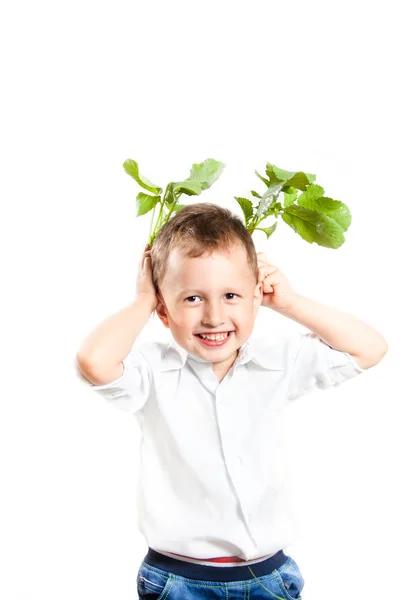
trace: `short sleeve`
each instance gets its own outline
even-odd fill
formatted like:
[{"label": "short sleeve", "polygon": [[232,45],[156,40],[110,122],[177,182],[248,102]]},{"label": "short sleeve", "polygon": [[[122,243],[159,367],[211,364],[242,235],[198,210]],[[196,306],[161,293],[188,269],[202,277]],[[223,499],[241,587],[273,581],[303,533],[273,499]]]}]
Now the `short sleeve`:
[{"label": "short sleeve", "polygon": [[148,399],[150,391],[152,376],[151,364],[140,349],[135,345],[123,361],[124,370],[122,375],[118,379],[103,385],[95,385],[86,380],[91,390],[98,393],[108,402],[118,409],[134,414],[142,408]]},{"label": "short sleeve", "polygon": [[289,393],[289,400],[294,400],[308,391],[316,388],[323,389],[338,385],[366,371],[360,367],[350,354],[332,348],[314,333],[310,332],[304,334],[299,332],[294,339],[292,370],[290,376]]}]

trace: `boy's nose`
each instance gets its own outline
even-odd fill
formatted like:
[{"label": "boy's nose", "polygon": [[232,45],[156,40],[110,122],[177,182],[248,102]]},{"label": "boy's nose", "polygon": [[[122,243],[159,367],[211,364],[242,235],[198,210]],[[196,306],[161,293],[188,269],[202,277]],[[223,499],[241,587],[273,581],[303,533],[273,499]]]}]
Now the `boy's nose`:
[{"label": "boy's nose", "polygon": [[216,327],[224,323],[224,313],[223,308],[217,305],[218,304],[214,304],[206,307],[204,311],[202,321],[202,325],[205,326]]}]

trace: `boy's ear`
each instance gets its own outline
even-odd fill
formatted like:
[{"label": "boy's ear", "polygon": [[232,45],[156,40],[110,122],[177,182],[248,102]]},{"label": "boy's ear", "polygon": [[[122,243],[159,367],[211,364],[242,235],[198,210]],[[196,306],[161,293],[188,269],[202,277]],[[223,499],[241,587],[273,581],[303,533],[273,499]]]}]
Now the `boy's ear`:
[{"label": "boy's ear", "polygon": [[155,309],[158,316],[162,322],[165,327],[169,328],[168,316],[167,315],[165,303],[163,298],[161,292],[157,292],[156,295],[159,301],[158,302],[156,309]]}]

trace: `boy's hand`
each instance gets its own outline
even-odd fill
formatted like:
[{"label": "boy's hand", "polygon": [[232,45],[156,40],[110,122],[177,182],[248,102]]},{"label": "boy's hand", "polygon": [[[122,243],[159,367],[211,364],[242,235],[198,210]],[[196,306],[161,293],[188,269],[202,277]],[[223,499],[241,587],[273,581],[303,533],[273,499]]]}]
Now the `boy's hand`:
[{"label": "boy's hand", "polygon": [[277,310],[289,309],[295,300],[296,295],[285,276],[281,273],[279,269],[268,262],[264,253],[260,252],[257,254],[258,260],[259,276],[258,283],[263,282],[263,297],[261,305],[267,307]]},{"label": "boy's hand", "polygon": [[157,306],[158,300],[155,287],[153,281],[151,263],[150,246],[147,244],[143,255],[140,260],[136,283],[136,295],[138,299],[143,297],[147,299],[151,308],[152,313]]}]

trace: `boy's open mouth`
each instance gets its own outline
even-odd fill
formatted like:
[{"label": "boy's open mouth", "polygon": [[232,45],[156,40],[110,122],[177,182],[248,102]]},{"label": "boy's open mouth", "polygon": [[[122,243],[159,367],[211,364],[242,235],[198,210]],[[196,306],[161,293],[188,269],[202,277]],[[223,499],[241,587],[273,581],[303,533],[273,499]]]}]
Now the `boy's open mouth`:
[{"label": "boy's open mouth", "polygon": [[231,331],[218,333],[200,334],[194,334],[200,341],[203,345],[212,346],[220,346],[227,342],[231,336],[235,332]]}]

